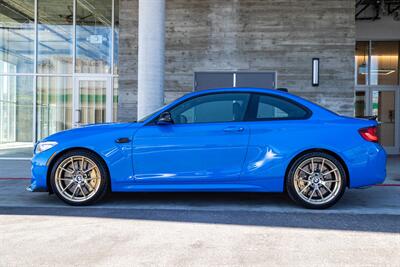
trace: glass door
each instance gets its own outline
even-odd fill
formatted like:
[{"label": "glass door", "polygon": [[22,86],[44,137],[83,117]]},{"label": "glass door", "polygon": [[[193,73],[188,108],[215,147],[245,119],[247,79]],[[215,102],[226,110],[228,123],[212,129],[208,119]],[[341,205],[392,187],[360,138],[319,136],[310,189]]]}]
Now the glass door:
[{"label": "glass door", "polygon": [[399,91],[394,88],[389,88],[385,89],[379,88],[380,89],[371,88],[371,115],[376,116],[378,121],[380,124],[378,130],[379,139],[381,144],[389,154],[395,154],[399,152],[399,113],[399,108],[398,110],[399,102]]},{"label": "glass door", "polygon": [[75,77],[74,96],[74,101],[73,105],[74,107],[73,126],[78,127],[85,124],[103,123],[112,121],[112,97],[111,78],[105,77]]}]

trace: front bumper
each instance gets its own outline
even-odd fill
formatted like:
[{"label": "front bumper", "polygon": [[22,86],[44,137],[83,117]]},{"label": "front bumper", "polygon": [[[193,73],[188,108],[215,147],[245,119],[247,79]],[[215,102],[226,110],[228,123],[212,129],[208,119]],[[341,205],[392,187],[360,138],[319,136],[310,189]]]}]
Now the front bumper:
[{"label": "front bumper", "polygon": [[47,177],[49,164],[51,159],[55,154],[54,150],[50,149],[50,150],[42,152],[38,154],[35,154],[31,161],[32,166],[31,169],[31,184],[27,189],[28,191],[33,192],[48,192],[49,190],[48,186],[47,185]]}]

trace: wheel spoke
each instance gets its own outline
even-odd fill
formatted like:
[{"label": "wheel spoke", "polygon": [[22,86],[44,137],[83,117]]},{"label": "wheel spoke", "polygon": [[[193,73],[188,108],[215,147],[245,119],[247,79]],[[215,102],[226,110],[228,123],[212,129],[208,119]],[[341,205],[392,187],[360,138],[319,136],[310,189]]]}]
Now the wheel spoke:
[{"label": "wheel spoke", "polygon": [[88,180],[84,180],[85,185],[88,187],[90,187],[90,190],[92,191],[95,189],[91,186],[93,185],[89,185],[91,184],[86,181]]},{"label": "wheel spoke", "polygon": [[311,194],[308,199],[309,200],[311,200],[313,196],[316,191],[316,188],[314,188]]},{"label": "wheel spoke", "polygon": [[71,157],[71,161],[70,159],[72,165],[73,171],[76,171],[74,163],[73,157]]},{"label": "wheel spoke", "polygon": [[64,181],[70,181],[74,179],[71,177],[61,177],[63,178],[58,178],[59,180]]},{"label": "wheel spoke", "polygon": [[294,179],[296,179],[296,180],[304,182],[310,183],[310,181],[306,179],[299,177]]},{"label": "wheel spoke", "polygon": [[324,197],[321,191],[318,187],[316,187],[317,191],[320,195],[321,196],[321,200],[324,200]]},{"label": "wheel spoke", "polygon": [[312,184],[310,183],[304,187],[300,192],[301,193],[302,193]]},{"label": "wheel spoke", "polygon": [[334,180],[325,180],[325,182],[329,182],[333,183],[340,182],[340,180],[336,180],[338,179]]},{"label": "wheel spoke", "polygon": [[72,199],[74,199],[75,195],[76,191],[77,193],[78,186],[76,186],[74,190],[72,195]]},{"label": "wheel spoke", "polygon": [[95,168],[97,167],[95,166],[93,166],[88,169],[83,171],[84,174],[85,172],[85,175],[88,171],[89,172]]},{"label": "wheel spoke", "polygon": [[62,191],[62,193],[66,191],[73,183],[73,180],[71,180],[71,181]]},{"label": "wheel spoke", "polygon": [[81,186],[79,186],[79,188],[82,193],[84,198],[86,199],[87,198],[86,195],[83,190]]},{"label": "wheel spoke", "polygon": [[322,176],[326,176],[331,173],[332,173],[338,170],[339,169],[335,168],[332,170],[322,174]]},{"label": "wheel spoke", "polygon": [[325,161],[325,157],[324,159],[323,157],[321,165],[320,173],[324,172],[323,171]]},{"label": "wheel spoke", "polygon": [[80,170],[83,171],[84,165],[84,157],[82,157],[81,166]]},{"label": "wheel spoke", "polygon": [[327,187],[325,183],[322,183],[323,187],[330,193],[332,193],[332,190],[329,189],[329,187]]},{"label": "wheel spoke", "polygon": [[314,158],[311,158],[311,168],[312,168],[311,172],[312,174],[315,170],[314,163]]},{"label": "wheel spoke", "polygon": [[307,171],[302,168],[299,168],[300,171],[302,171],[308,175],[311,175],[311,173]]},{"label": "wheel spoke", "polygon": [[72,174],[73,172],[73,170],[69,170],[65,168],[61,167],[59,168],[64,171]]}]

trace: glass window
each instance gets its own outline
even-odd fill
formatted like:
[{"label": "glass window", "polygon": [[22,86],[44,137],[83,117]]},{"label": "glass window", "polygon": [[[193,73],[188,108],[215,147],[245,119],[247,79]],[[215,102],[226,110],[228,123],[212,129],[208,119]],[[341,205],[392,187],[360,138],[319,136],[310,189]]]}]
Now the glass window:
[{"label": "glass window", "polygon": [[32,115],[33,111],[33,76],[0,76],[0,144],[6,143],[33,142],[33,134],[32,130],[33,124],[33,119]]},{"label": "glass window", "polygon": [[93,0],[78,0],[77,3],[76,39],[76,72],[81,73],[110,73],[111,64],[112,18],[112,0],[97,1]]},{"label": "glass window", "polygon": [[114,74],[118,74],[119,58],[118,59],[119,49],[119,45],[118,47],[119,41],[119,1],[114,1],[114,6],[115,4],[114,11]]},{"label": "glass window", "polygon": [[0,73],[33,73],[34,51],[34,0],[24,0],[16,1],[6,0],[0,2]]},{"label": "glass window", "polygon": [[78,81],[79,98],[79,102],[80,118],[78,119],[80,124],[84,124],[101,123],[106,122],[106,93],[108,84],[107,80],[87,79],[83,79]]},{"label": "glass window", "polygon": [[368,83],[368,70],[369,46],[369,42],[358,42],[356,43],[355,64],[356,64],[355,73],[356,84],[359,85],[367,85]]},{"label": "glass window", "polygon": [[118,78],[114,78],[113,81],[113,121],[116,122],[118,118],[118,86]]},{"label": "glass window", "polygon": [[214,122],[224,122],[243,121],[249,100],[250,95],[246,93],[222,93],[218,94],[213,94],[200,96],[187,101],[173,108],[170,112],[175,124],[207,123]]},{"label": "glass window", "polygon": [[72,65],[73,22],[73,1],[71,0],[62,1],[38,0],[38,58],[37,69],[38,73],[60,74],[64,73],[67,74],[73,72]]},{"label": "glass window", "polygon": [[372,114],[377,117],[377,118],[380,123],[378,129],[379,140],[380,144],[384,146],[389,147],[395,146],[395,132],[396,134],[395,125],[395,114],[396,110],[395,91],[377,91],[373,90],[372,93]]},{"label": "glass window", "polygon": [[399,42],[391,42],[372,42],[371,49],[371,75],[370,79],[371,81],[371,85],[399,85],[399,71],[398,73],[399,65]]},{"label": "glass window", "polygon": [[256,102],[256,120],[281,119],[298,119],[307,117],[308,113],[306,110],[295,104],[291,102],[284,99],[272,96],[266,95],[255,95],[256,99],[255,104]]},{"label": "glass window", "polygon": [[361,118],[365,117],[367,113],[366,112],[366,102],[365,98],[366,94],[365,91],[356,91],[355,100],[355,116]]},{"label": "glass window", "polygon": [[39,76],[37,79],[37,102],[36,106],[37,112],[37,126],[38,138],[40,139],[56,132],[71,128],[72,126],[72,77],[47,77]]}]

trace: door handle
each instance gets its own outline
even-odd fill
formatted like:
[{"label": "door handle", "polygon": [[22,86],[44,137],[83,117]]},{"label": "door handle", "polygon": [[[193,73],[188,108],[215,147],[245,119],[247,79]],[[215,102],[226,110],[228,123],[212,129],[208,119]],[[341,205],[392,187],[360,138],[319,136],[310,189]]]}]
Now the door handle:
[{"label": "door handle", "polygon": [[129,138],[125,137],[123,137],[116,139],[115,142],[118,143],[129,143],[131,140]]},{"label": "door handle", "polygon": [[233,126],[235,127],[228,127],[224,129],[224,132],[243,132],[244,130],[244,128],[242,127],[237,127]]}]

